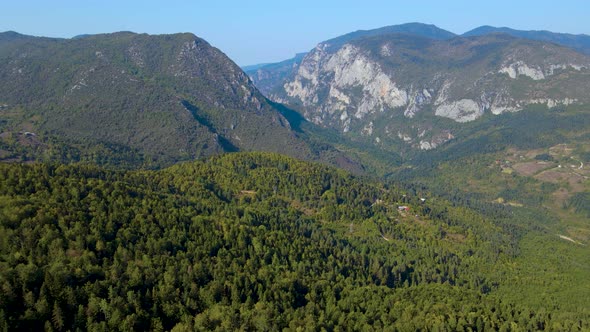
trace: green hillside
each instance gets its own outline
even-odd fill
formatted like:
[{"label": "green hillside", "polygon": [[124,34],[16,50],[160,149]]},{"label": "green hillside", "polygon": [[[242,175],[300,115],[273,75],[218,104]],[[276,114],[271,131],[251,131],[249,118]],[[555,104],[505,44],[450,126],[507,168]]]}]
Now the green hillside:
[{"label": "green hillside", "polygon": [[220,51],[192,34],[150,35],[125,32],[88,36],[72,39],[57,39],[33,37],[8,32],[0,34],[0,161],[85,161],[112,166],[157,168],[185,160],[191,160],[225,152],[258,150],[284,153],[298,158],[331,162],[345,158],[331,147],[315,148],[299,133],[292,130],[289,121],[261,95],[241,69]]},{"label": "green hillside", "polygon": [[533,293],[521,298],[504,295],[516,291],[527,280],[572,290],[575,280],[555,271],[560,257],[571,251],[557,237],[553,242],[560,250],[546,253],[546,272],[529,275],[530,251],[548,245],[534,242],[545,233],[525,223],[515,224],[512,215],[520,213],[502,205],[486,205],[487,209],[465,207],[432,195],[420,187],[401,187],[354,177],[342,171],[273,154],[239,152],[198,162],[181,164],[159,171],[109,171],[90,165],[0,164],[0,328],[15,330],[273,330],[538,330],[578,330],[590,328],[585,282],[575,284],[579,297],[575,302],[563,299],[553,287],[546,302],[539,302]]}]

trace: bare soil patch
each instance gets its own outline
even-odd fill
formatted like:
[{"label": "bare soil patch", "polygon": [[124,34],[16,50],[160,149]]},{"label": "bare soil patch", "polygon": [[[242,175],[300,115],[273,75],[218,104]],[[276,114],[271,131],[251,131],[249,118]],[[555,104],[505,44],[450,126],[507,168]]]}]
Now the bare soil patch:
[{"label": "bare soil patch", "polygon": [[521,175],[526,176],[532,176],[540,171],[554,166],[554,163],[544,162],[540,162],[534,161],[536,162],[531,162],[519,163],[512,166],[513,169]]}]

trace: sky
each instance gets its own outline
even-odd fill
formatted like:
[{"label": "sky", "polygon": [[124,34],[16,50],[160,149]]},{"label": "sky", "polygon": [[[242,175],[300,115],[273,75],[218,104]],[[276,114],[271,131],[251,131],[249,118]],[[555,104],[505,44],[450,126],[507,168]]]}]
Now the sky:
[{"label": "sky", "polygon": [[458,34],[482,25],[507,26],[515,29],[551,31],[590,35],[590,0],[469,0],[413,0],[398,1],[394,0],[304,0],[292,1],[270,0],[205,0],[146,0],[142,1],[130,0],[0,0],[0,32],[10,30],[29,35],[68,38],[81,34],[107,33],[121,31],[155,34],[190,32],[206,40],[226,54],[239,65],[247,65],[280,61],[293,57],[296,53],[308,51],[320,42],[349,32],[411,22],[429,23]]}]

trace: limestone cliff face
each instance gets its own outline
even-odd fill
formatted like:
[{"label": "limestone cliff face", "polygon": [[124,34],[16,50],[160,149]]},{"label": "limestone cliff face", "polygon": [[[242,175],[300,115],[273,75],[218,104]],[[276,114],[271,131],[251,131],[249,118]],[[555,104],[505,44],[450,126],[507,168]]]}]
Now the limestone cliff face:
[{"label": "limestone cliff face", "polygon": [[399,88],[389,75],[384,73],[378,64],[366,57],[359,48],[352,45],[346,44],[334,54],[326,53],[323,49],[325,45],[320,45],[305,60],[300,67],[294,79],[284,84],[285,93],[290,97],[299,99],[310,110],[305,114],[314,123],[340,126],[344,132],[348,132],[352,118],[362,119],[368,114],[376,112],[383,112],[387,109],[394,109],[408,104],[409,97],[407,92]]},{"label": "limestone cliff face", "polygon": [[385,138],[401,141],[420,149],[432,149],[452,138],[452,133],[442,125],[424,125],[424,119],[447,118],[459,123],[475,121],[487,112],[494,114],[518,111],[534,103],[551,107],[590,102],[588,94],[582,86],[590,86],[590,57],[553,44],[518,39],[503,35],[437,40],[414,36],[394,34],[353,40],[341,45],[333,45],[328,42],[320,44],[306,55],[292,75],[270,93],[270,97],[276,101],[301,105],[306,118],[314,123],[356,135],[371,137],[376,144],[383,144]]}]

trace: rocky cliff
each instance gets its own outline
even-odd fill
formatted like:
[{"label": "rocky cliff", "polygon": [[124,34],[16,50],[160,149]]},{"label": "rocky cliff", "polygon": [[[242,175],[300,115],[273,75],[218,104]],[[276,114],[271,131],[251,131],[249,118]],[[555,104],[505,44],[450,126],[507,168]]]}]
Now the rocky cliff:
[{"label": "rocky cliff", "polygon": [[531,105],[542,105],[550,108],[590,102],[587,91],[590,81],[590,57],[555,44],[516,38],[505,34],[438,39],[406,34],[386,34],[353,39],[342,44],[321,43],[307,54],[295,72],[269,94],[270,98],[288,104],[301,105],[305,117],[316,124],[337,129],[343,133],[369,138],[377,144],[383,144],[386,140],[401,142],[422,149],[431,149],[452,138],[452,126],[435,118],[443,118],[462,123],[476,120],[486,113],[497,114],[519,111]]}]

